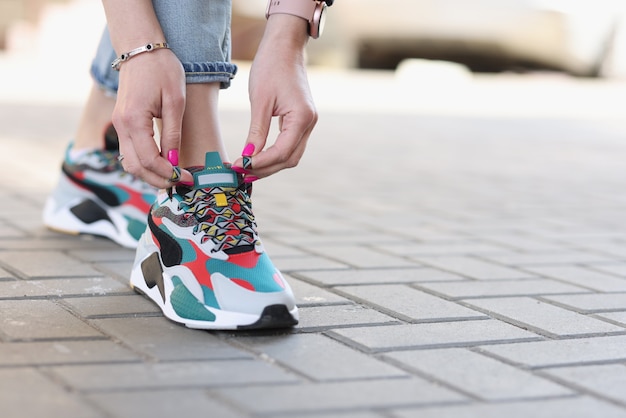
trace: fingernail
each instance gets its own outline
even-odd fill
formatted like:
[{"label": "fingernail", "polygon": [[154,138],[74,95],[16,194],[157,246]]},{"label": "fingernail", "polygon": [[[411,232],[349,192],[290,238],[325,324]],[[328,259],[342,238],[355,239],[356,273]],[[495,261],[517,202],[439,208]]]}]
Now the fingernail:
[{"label": "fingernail", "polygon": [[187,186],[194,186],[194,182],[183,181],[179,181],[178,184],[181,184]]},{"label": "fingernail", "polygon": [[178,166],[179,161],[179,157],[178,150],[176,149],[172,149],[168,151],[168,161],[174,166]]},{"label": "fingernail", "polygon": [[241,155],[244,157],[251,157],[255,150],[255,148],[254,144],[250,143],[248,143],[243,150]]},{"label": "fingernail", "polygon": [[242,180],[246,183],[251,183],[256,181],[260,179],[259,178],[255,176],[247,176]]},{"label": "fingernail", "polygon": [[247,170],[244,169],[244,168],[237,166],[231,166],[231,169],[236,172],[240,174],[247,174]]}]

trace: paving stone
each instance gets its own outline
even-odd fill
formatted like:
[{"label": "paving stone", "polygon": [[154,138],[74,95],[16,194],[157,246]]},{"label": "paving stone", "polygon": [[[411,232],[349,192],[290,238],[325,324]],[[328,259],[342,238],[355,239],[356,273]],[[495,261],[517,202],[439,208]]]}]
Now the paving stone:
[{"label": "paving stone", "polygon": [[426,282],[437,281],[464,280],[461,276],[435,269],[429,268],[395,268],[391,269],[354,269],[338,271],[310,271],[304,272],[298,275],[318,284],[330,286],[337,285],[372,284]]},{"label": "paving stone", "polygon": [[626,312],[613,312],[609,313],[604,313],[596,315],[595,316],[599,318],[605,318],[609,320],[623,325],[626,326]]},{"label": "paving stone", "polygon": [[[106,251],[119,248],[118,245],[106,239],[97,238],[86,235],[74,236],[50,232],[46,237],[35,237],[29,236],[23,239],[6,238],[0,235],[0,250],[12,252],[33,251],[62,251],[74,249],[82,249],[87,246],[95,250]],[[37,217],[41,216],[42,206],[32,214]],[[19,217],[26,217],[26,214],[20,212]]]},{"label": "paving stone", "polygon": [[153,303],[146,298],[136,294],[100,297],[91,297],[69,298],[65,299],[63,303],[79,315],[86,318],[92,318],[123,315],[130,316],[140,314],[157,314],[161,317],[161,310]]},{"label": "paving stone", "polygon": [[[263,245],[268,254],[272,254],[272,259],[278,261],[284,259],[282,258],[297,257],[307,255],[306,252],[292,245],[283,244],[271,238],[268,238],[267,235],[262,235],[262,241]],[[265,229],[269,231],[275,232],[279,226],[276,224],[270,227],[266,225],[263,225],[269,229]],[[300,234],[299,230],[294,229],[290,233],[296,234]]]},{"label": "paving stone", "polygon": [[[545,238],[539,237],[527,236],[519,234],[506,234],[496,235],[492,234],[486,237],[481,237],[481,240],[488,243],[505,246],[510,249],[520,251],[519,255],[524,255],[524,253],[532,253],[529,255],[536,255],[540,256],[551,253],[563,252],[563,245],[543,239]],[[517,254],[511,254],[511,256],[515,256]]]},{"label": "paving stone", "polygon": [[92,320],[96,327],[107,335],[112,336],[137,352],[155,360],[166,361],[212,360],[227,359],[249,359],[253,357],[244,351],[231,346],[216,336],[209,333],[190,329],[172,322],[162,317],[151,317],[135,318],[127,317],[125,318]]},{"label": "paving stone", "polygon": [[613,261],[611,257],[580,251],[569,251],[567,252],[539,252],[519,254],[502,254],[492,255],[494,254],[481,255],[482,258],[496,262],[504,265],[522,267],[531,266],[554,266],[578,264]]},{"label": "paving stone", "polygon": [[553,399],[521,402],[486,404],[477,404],[458,406],[448,406],[414,409],[401,409],[392,411],[394,418],[412,418],[418,416],[422,418],[524,418],[532,417],[537,418],[588,418],[592,417],[613,418],[623,418],[626,414],[626,410],[606,402],[588,397]]},{"label": "paving stone", "polygon": [[542,338],[535,334],[496,320],[480,320],[476,321],[462,321],[452,322],[381,326],[332,330],[329,334],[348,344],[373,352],[407,349],[471,346],[508,342],[537,340]]},{"label": "paving stone", "polygon": [[102,334],[51,301],[45,300],[2,300],[0,304],[0,331],[12,339],[49,339],[85,337],[102,337]]},{"label": "paving stone", "polygon": [[48,295],[50,293],[41,287],[41,281],[13,280],[0,281],[0,299],[26,298],[44,295]]},{"label": "paving stone", "polygon": [[117,262],[124,262],[128,264],[133,262],[135,257],[135,251],[127,248],[123,248],[118,246],[118,247],[104,251],[97,249],[86,248],[69,250],[68,254],[76,258],[84,261],[88,263]]},{"label": "paving stone", "polygon": [[593,290],[605,292],[626,292],[626,279],[619,278],[608,274],[604,274],[590,269],[578,266],[557,266],[555,267],[537,267],[527,268],[525,269],[539,275],[552,278]]},{"label": "paving stone", "polygon": [[[432,243],[427,242],[413,243],[387,244],[380,249],[396,255],[405,256],[428,256],[447,255],[445,256],[460,255],[493,254],[510,254],[511,250],[501,246],[486,243],[478,241],[465,240],[456,242]],[[375,249],[378,246],[374,245]]]},{"label": "paving stone", "polygon": [[7,238],[16,238],[27,237],[26,233],[18,229],[6,222],[0,221],[0,236]]},{"label": "paving stone", "polygon": [[53,279],[39,280],[33,281],[41,290],[38,296],[51,296],[64,297],[81,295],[82,296],[102,296],[112,294],[135,294],[128,285],[109,277],[92,277],[89,278]]},{"label": "paving stone", "polygon": [[356,411],[352,410],[350,411],[339,412],[335,412],[327,413],[327,412],[307,414],[305,418],[387,418],[389,415],[384,412],[378,413],[374,411]]},{"label": "paving stone", "polygon": [[557,305],[567,307],[582,313],[592,313],[605,312],[617,310],[626,310],[626,293],[618,294],[612,293],[608,294],[604,293],[600,294],[594,293],[595,294],[573,295],[551,296],[542,296],[541,299]]},{"label": "paving stone", "polygon": [[12,274],[1,268],[0,269],[0,279],[5,280],[5,279],[9,279],[13,280],[16,278]]},{"label": "paving stone", "polygon": [[447,257],[442,256],[440,257],[414,257],[415,260],[426,265],[434,267],[467,277],[480,280],[507,279],[518,279],[533,278],[535,275],[493,263],[470,257],[453,256]]},{"label": "paving stone", "polygon": [[111,416],[117,418],[160,418],[183,417],[198,417],[202,416],[220,418],[249,418],[248,414],[240,412],[209,397],[205,390],[201,390],[185,388],[185,389],[170,390],[119,392],[93,393],[86,397]]},{"label": "paving stone", "polygon": [[341,261],[333,260],[328,258],[315,255],[305,255],[301,256],[283,257],[274,261],[274,263],[281,272],[289,272],[297,270],[299,271],[314,270],[346,269],[350,268],[348,264]]},{"label": "paving stone", "polygon": [[58,251],[0,251],[0,261],[5,263],[15,269],[20,271],[23,275],[32,278],[55,277],[95,277],[103,275],[90,266],[66,255]]},{"label": "paving stone", "polygon": [[481,350],[525,367],[538,368],[573,365],[579,365],[593,363],[626,361],[626,352],[624,348],[626,344],[626,336],[606,336],[608,337],[581,338],[565,340],[516,343],[481,347]]},{"label": "paving stone", "polygon": [[9,418],[19,417],[38,418],[64,417],[69,418],[106,418],[104,414],[80,399],[77,394],[66,391],[62,387],[41,374],[37,370],[29,368],[11,368],[9,369],[0,369],[0,405],[2,405],[2,416]]},{"label": "paving stone", "polygon": [[626,263],[621,263],[619,264],[591,264],[586,266],[594,270],[626,278]]},{"label": "paving stone", "polygon": [[565,382],[575,388],[586,391],[597,396],[607,397],[620,404],[625,408],[624,413],[626,417],[626,400],[624,396],[626,392],[626,364],[613,364],[609,365],[596,365],[550,369],[543,371],[544,374],[554,377],[561,381]]},{"label": "paving stone", "polygon": [[351,304],[351,302],[346,298],[319,287],[315,286],[286,274],[285,275],[292,289],[296,298],[296,302],[299,307],[315,305],[342,304]]},{"label": "paving stone", "polygon": [[296,377],[275,366],[259,360],[223,360],[218,361],[181,361],[162,363],[136,363],[122,364],[61,366],[45,368],[51,373],[70,387],[76,390],[88,392],[101,391],[121,391],[135,389],[195,388],[224,387],[232,386],[241,389],[246,385],[261,385],[294,384],[299,381]]},{"label": "paving stone", "polygon": [[378,325],[398,323],[396,319],[376,310],[353,304],[347,304],[345,305],[317,306],[299,308],[300,314],[300,321],[296,328],[298,331],[308,332],[319,331],[333,328],[337,328],[368,325]]},{"label": "paving stone", "polygon": [[105,262],[97,262],[92,264],[96,269],[100,271],[106,275],[110,276],[115,279],[128,288],[129,286],[129,280],[133,264],[133,261],[121,261],[117,262],[107,261]]},{"label": "paving stone", "polygon": [[382,408],[440,403],[462,402],[466,399],[459,394],[418,378],[402,379],[370,380],[364,381],[316,384],[309,383],[289,386],[220,388],[214,391],[222,397],[235,403],[246,411],[262,415],[276,416],[280,414],[287,416],[306,416],[303,414],[315,411],[319,414],[347,411],[359,412]]},{"label": "paving stone", "polygon": [[479,399],[490,401],[500,401],[530,398],[552,397],[574,395],[573,391],[564,387],[525,371],[466,349],[453,348],[444,349],[409,351],[386,353],[383,357],[392,359],[411,369],[437,380]]},{"label": "paving stone", "polygon": [[342,286],[336,287],[337,290],[350,296],[354,299],[394,316],[409,322],[432,322],[450,320],[488,318],[485,314],[467,308],[458,304],[431,295],[405,285],[366,285],[362,286]]},{"label": "paving stone", "polygon": [[237,342],[246,346],[258,353],[265,355],[293,370],[295,370],[313,380],[318,381],[349,380],[407,376],[406,372],[346,346],[325,336],[317,334],[300,334],[271,337],[255,337],[237,338]]},{"label": "paving stone", "polygon": [[526,279],[522,280],[504,280],[500,281],[492,280],[488,281],[472,280],[453,282],[421,283],[414,286],[416,287],[426,289],[451,299],[462,299],[492,297],[517,296],[531,296],[556,294],[589,293],[590,291],[586,289],[554,280],[546,279]]},{"label": "paving stone", "polygon": [[[347,244],[353,244],[358,243],[369,244],[375,240],[394,241],[398,240],[398,235],[375,233],[364,231],[362,225],[352,227],[347,223],[354,223],[356,219],[352,219],[335,221],[324,218],[319,220],[307,219],[307,225],[291,225],[291,227],[277,226],[266,230],[271,231],[270,238],[278,240],[282,243],[297,247],[306,253],[313,252],[317,249],[322,248],[328,245]],[[302,218],[304,215],[302,211],[293,209],[294,217],[298,217]],[[284,213],[283,223],[288,222],[294,218]],[[255,202],[259,202],[258,195],[255,190]],[[354,218],[359,214],[353,211],[350,215]],[[316,230],[310,231],[310,225],[315,225]],[[277,203],[268,198],[268,203],[275,204]],[[318,202],[310,202],[311,205],[316,206]],[[255,203],[255,207],[261,207],[261,204]],[[269,227],[264,224],[263,228]],[[335,228],[337,224],[340,228]],[[261,235],[263,238],[263,231]]]},{"label": "paving stone", "polygon": [[0,366],[24,366],[73,364],[78,363],[95,363],[136,361],[140,359],[138,355],[116,343],[106,340],[97,340],[93,341],[62,341],[22,342],[0,343]]},{"label": "paving stone", "polygon": [[118,246],[116,248],[108,249],[106,252],[96,248],[93,249],[88,247],[80,249],[71,249],[67,251],[67,254],[79,260],[85,261],[87,263],[125,262],[131,266],[135,258],[135,250],[131,250],[130,248],[125,248]]},{"label": "paving stone", "polygon": [[626,256],[626,252],[623,247],[624,247],[624,242],[618,239],[624,237],[616,237],[616,240],[609,240],[597,242],[591,242],[587,241],[580,244],[581,247],[590,252],[601,254],[614,259],[618,259],[623,260]]},{"label": "paving stone", "polygon": [[347,244],[345,245],[326,245],[322,247],[316,247],[315,252],[319,254],[357,268],[375,268],[386,267],[390,268],[413,267],[418,266],[418,263],[409,261],[402,257],[389,255],[372,249],[365,246]]},{"label": "paving stone", "polygon": [[507,298],[473,299],[468,304],[481,309],[488,314],[537,333],[551,337],[566,337],[583,336],[597,334],[622,333],[626,332],[626,328],[618,326],[552,305],[527,297],[511,297]]}]

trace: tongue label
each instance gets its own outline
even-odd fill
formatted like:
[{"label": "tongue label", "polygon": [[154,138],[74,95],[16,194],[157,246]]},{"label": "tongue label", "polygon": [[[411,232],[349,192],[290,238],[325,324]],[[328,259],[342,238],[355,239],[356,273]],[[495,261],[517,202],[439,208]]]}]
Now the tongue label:
[{"label": "tongue label", "polygon": [[228,168],[224,165],[218,152],[207,152],[205,158],[205,169],[193,173],[195,188],[222,187],[228,187],[235,188],[238,186],[237,175],[232,169]]}]

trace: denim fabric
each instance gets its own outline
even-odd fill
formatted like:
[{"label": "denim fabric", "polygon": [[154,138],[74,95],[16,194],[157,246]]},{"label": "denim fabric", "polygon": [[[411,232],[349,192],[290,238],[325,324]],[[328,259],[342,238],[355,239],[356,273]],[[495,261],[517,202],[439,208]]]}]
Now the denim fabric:
[{"label": "denim fabric", "polygon": [[[227,88],[238,68],[230,62],[231,36],[230,32],[231,12],[231,0],[186,0],[182,2],[167,0],[153,0],[154,8],[165,35],[166,40],[172,50],[180,60],[185,71],[187,83],[206,83],[219,82],[222,88]],[[118,86],[118,72],[111,68],[111,63],[116,57],[106,27],[91,66],[91,73],[94,79],[105,91],[116,94]]]}]

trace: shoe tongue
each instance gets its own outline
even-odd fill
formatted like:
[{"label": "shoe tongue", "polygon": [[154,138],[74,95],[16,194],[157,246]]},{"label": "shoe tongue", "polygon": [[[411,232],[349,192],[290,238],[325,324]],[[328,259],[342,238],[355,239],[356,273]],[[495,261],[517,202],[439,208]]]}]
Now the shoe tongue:
[{"label": "shoe tongue", "polygon": [[238,181],[237,174],[228,166],[223,163],[218,152],[207,152],[205,158],[205,167],[192,167],[188,169],[192,174],[194,179],[194,189],[200,189],[217,187],[228,188],[234,188],[238,187]]}]

